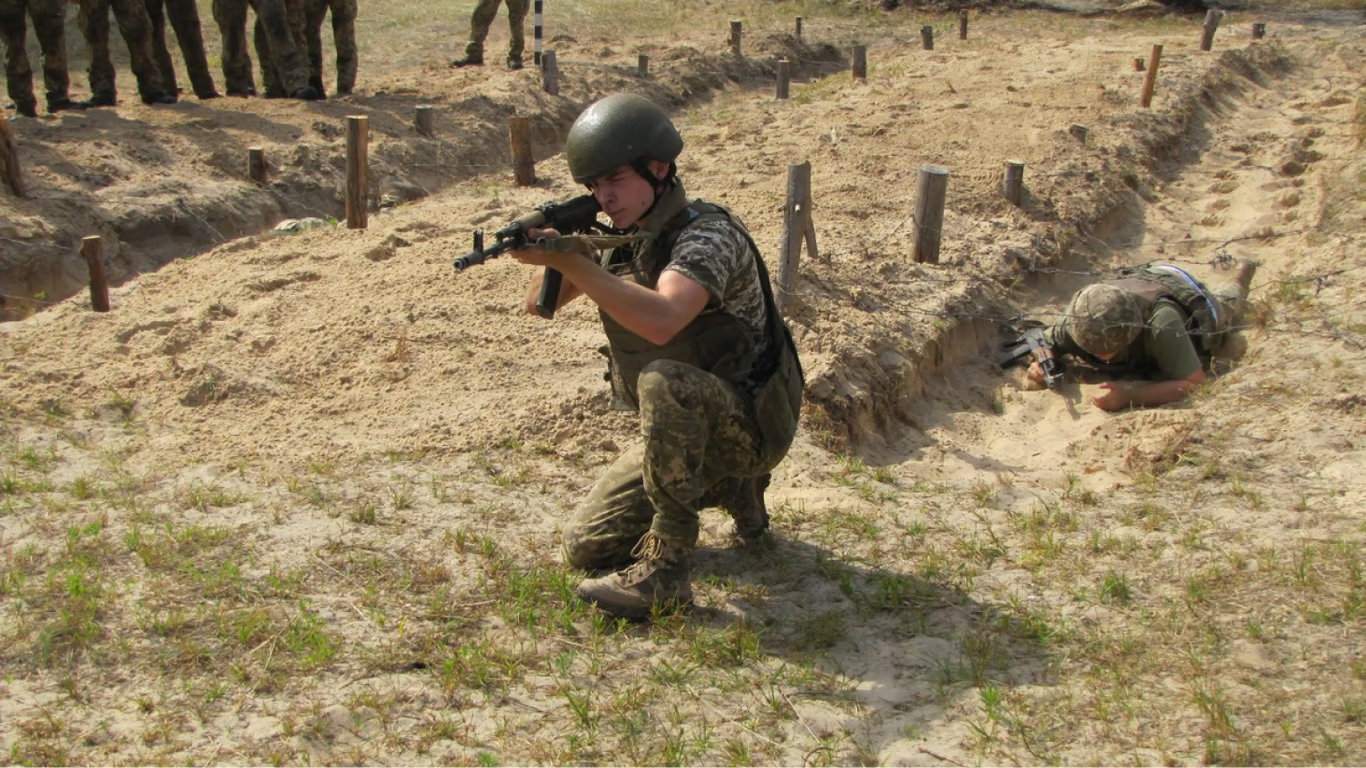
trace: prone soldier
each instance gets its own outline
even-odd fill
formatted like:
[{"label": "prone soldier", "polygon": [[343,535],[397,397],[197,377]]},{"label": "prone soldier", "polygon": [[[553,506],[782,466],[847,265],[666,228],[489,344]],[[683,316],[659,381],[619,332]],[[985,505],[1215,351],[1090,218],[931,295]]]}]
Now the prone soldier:
[{"label": "prone soldier", "polygon": [[[1090,398],[1094,405],[1108,411],[1178,402],[1206,381],[1210,360],[1226,351],[1231,336],[1238,328],[1257,263],[1242,261],[1235,283],[1213,291],[1177,266],[1157,263],[1122,270],[1118,278],[1086,286],[1074,295],[1062,317],[1042,334],[1053,356],[1073,355],[1106,372],[1136,374],[1144,381],[1111,381],[1100,384],[1101,393]],[[1031,363],[1027,376],[1036,385],[1045,384],[1045,367],[1037,360]]]}]

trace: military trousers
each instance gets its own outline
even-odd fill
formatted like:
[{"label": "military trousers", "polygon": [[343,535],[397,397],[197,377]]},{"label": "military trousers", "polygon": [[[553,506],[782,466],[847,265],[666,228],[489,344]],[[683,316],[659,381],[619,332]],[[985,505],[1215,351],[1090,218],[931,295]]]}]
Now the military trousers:
[{"label": "military trousers", "polygon": [[735,386],[710,373],[686,364],[664,360],[648,364],[639,376],[637,388],[644,441],[623,453],[597,482],[562,529],[562,550],[567,565],[590,570],[620,568],[632,562],[631,551],[647,530],[692,549],[699,534],[699,510],[723,504],[740,486],[734,479],[754,477],[769,472],[781,457],[766,463],[761,453],[762,440],[750,401]]},{"label": "military trousers", "polygon": [[354,90],[358,67],[358,52],[355,29],[357,13],[357,0],[305,0],[307,44],[310,74],[310,84],[322,94],[323,88],[323,55],[321,29],[325,17],[330,10],[336,57],[336,92],[341,95],[348,95]]},{"label": "military trousers", "polygon": [[285,0],[213,0],[213,15],[222,35],[222,63],[227,92],[231,95],[247,95],[256,93],[246,27],[248,5],[255,11],[258,24],[256,43],[268,92],[274,78],[284,92],[270,95],[291,96],[307,87],[307,69],[304,62],[304,50],[295,42],[294,28],[298,29],[302,40],[302,9],[297,0],[289,0],[295,6],[295,28],[291,27],[290,9]]},{"label": "military trousers", "polygon": [[46,96],[49,106],[65,102],[69,96],[69,79],[64,36],[65,2],[61,0],[0,0],[0,38],[5,46],[6,56],[5,65],[8,94],[22,113],[32,113],[36,108],[36,99],[33,88],[33,74],[27,52],[27,29],[26,16],[31,19],[42,53],[42,64]]},{"label": "military trousers", "polygon": [[472,16],[470,38],[466,48],[466,55],[468,59],[482,60],[484,52],[484,42],[501,3],[506,2],[510,29],[510,39],[508,59],[518,61],[522,59],[525,46],[524,25],[531,0],[479,0]]},{"label": "military trousers", "polygon": [[217,95],[216,88],[207,61],[196,0],[144,0],[151,27],[153,52],[165,86],[168,92],[174,94],[179,90],[173,61],[167,44],[165,27],[168,17],[177,39],[194,93],[201,99],[212,98]]},{"label": "military trousers", "polygon": [[143,0],[81,0],[78,22],[89,48],[91,60],[89,76],[93,100],[98,103],[113,104],[116,98],[115,75],[109,45],[110,26],[109,17],[111,9],[129,51],[131,64],[141,98],[146,102],[167,94],[158,65],[153,54],[151,23]]}]

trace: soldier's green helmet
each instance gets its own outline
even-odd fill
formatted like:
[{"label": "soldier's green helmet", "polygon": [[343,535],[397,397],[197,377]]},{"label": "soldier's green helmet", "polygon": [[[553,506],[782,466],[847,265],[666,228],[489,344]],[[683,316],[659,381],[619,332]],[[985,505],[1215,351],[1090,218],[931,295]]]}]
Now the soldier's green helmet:
[{"label": "soldier's green helmet", "polygon": [[587,184],[626,165],[649,159],[672,163],[683,149],[683,139],[665,112],[650,100],[635,94],[621,93],[608,96],[593,103],[582,112],[570,128],[566,141],[566,156],[571,173],[576,183]]},{"label": "soldier's green helmet", "polygon": [[1119,287],[1102,283],[1088,285],[1074,296],[1066,311],[1067,329],[1073,339],[1084,351],[1099,357],[1108,357],[1123,351],[1139,336],[1145,320],[1137,298]]}]

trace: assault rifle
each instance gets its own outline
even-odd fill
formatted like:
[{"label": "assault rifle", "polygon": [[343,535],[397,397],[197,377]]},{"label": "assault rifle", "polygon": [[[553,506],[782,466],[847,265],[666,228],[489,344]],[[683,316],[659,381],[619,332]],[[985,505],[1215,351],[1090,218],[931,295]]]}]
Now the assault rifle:
[{"label": "assault rifle", "polygon": [[[528,233],[534,229],[555,229],[563,235],[578,234],[596,231],[605,232],[608,228],[596,220],[601,207],[594,195],[587,194],[562,202],[548,202],[537,207],[530,213],[497,230],[493,245],[485,247],[483,229],[475,229],[473,237],[473,251],[453,261],[455,269],[460,271],[482,263],[507,251],[526,247],[532,243]],[[562,283],[562,276],[559,271],[546,268],[536,303],[537,314],[549,320],[554,315]]]},{"label": "assault rifle", "polygon": [[1005,344],[1005,351],[997,362],[1002,368],[1032,359],[1038,362],[1043,371],[1045,386],[1051,390],[1056,389],[1063,379],[1064,372],[1063,367],[1044,335],[1044,326],[1034,326],[1025,329],[1020,337]]}]

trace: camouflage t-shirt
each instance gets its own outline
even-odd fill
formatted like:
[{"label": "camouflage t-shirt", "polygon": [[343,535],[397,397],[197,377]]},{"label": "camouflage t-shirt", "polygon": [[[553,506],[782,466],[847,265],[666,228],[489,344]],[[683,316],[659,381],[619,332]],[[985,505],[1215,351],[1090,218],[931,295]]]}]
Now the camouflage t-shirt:
[{"label": "camouflage t-shirt", "polygon": [[766,349],[766,307],[756,265],[757,257],[740,227],[722,216],[705,216],[690,223],[677,239],[665,270],[677,271],[705,287],[711,298],[702,313],[725,312],[742,322],[760,354]]}]

